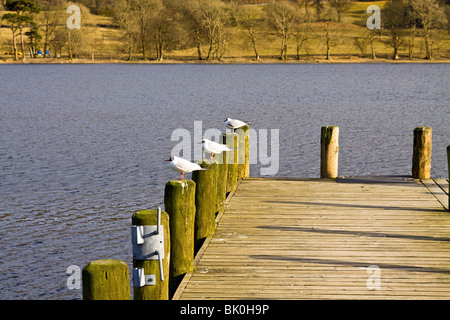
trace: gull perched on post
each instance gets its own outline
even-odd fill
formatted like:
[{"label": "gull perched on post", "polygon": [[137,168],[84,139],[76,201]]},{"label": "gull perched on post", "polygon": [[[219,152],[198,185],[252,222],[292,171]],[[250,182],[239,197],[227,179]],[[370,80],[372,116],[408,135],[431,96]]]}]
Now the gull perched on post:
[{"label": "gull perched on post", "polygon": [[202,146],[205,151],[209,153],[210,153],[210,160],[213,158],[214,154],[219,154],[223,152],[224,151],[230,151],[234,150],[230,148],[226,145],[217,143],[213,141],[207,139],[203,139],[202,142]]},{"label": "gull perched on post", "polygon": [[227,127],[232,129],[233,134],[234,132],[234,130],[240,128],[249,124],[251,123],[249,122],[245,122],[240,120],[228,118],[224,121]]},{"label": "gull perched on post", "polygon": [[207,170],[207,168],[203,168],[199,165],[197,164],[176,156],[172,156],[167,160],[164,161],[170,162],[170,166],[173,170],[181,173],[180,179],[177,180],[183,180],[184,178],[184,173],[189,173],[193,171],[202,170]]}]

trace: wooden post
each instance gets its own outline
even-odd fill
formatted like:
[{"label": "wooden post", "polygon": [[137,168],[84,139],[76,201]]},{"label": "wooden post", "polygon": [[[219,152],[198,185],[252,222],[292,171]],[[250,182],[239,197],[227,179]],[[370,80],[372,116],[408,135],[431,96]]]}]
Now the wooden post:
[{"label": "wooden post", "polygon": [[418,127],[414,129],[413,159],[412,162],[412,177],[416,179],[430,179],[431,162],[432,148],[432,127]]},{"label": "wooden post", "polygon": [[238,174],[238,162],[237,164],[238,156],[238,137],[236,133],[223,133],[223,144],[226,144],[230,148],[235,149],[232,151],[225,152],[227,156],[226,158],[227,172],[227,191],[226,189],[227,194],[232,191],[236,190],[237,186]]},{"label": "wooden post", "polygon": [[325,126],[321,128],[321,165],[320,178],[337,178],[338,172],[338,162],[339,140],[339,127],[335,126]]},{"label": "wooden post", "polygon": [[245,126],[237,129],[235,131],[238,135],[238,179],[244,178],[250,176],[249,163],[249,126]]},{"label": "wooden post", "polygon": [[82,282],[83,286],[82,290],[83,300],[130,300],[130,287],[128,266],[124,261],[118,260],[109,259],[105,260],[97,260],[91,262],[84,267],[82,271]]},{"label": "wooden post", "polygon": [[[164,255],[161,254],[163,271],[163,278],[161,281],[161,273],[160,266],[157,254],[153,254],[149,259],[144,260],[143,258],[135,256],[135,252],[133,252],[133,268],[143,268],[143,275],[153,275],[154,281],[152,279],[152,283],[147,283],[143,286],[134,286],[134,300],[169,300],[169,272],[170,250],[170,229],[169,216],[166,211],[161,211],[161,214],[159,223],[162,228],[160,229],[163,235],[163,251]],[[135,213],[132,217],[132,226],[152,226],[157,229],[158,219],[158,210],[143,210]],[[144,234],[144,241],[150,241],[148,234]],[[155,231],[152,230],[151,234],[155,237]]]},{"label": "wooden post", "polygon": [[448,211],[450,211],[450,145],[448,146],[447,147],[447,151],[448,167],[448,175],[449,185],[448,202]]},{"label": "wooden post", "polygon": [[225,151],[220,154],[215,154],[213,158],[218,164],[217,183],[217,193],[216,212],[218,212],[222,209],[225,204],[227,190],[227,170],[226,159],[227,155]]},{"label": "wooden post", "polygon": [[166,183],[164,197],[165,211],[168,213],[170,222],[170,244],[171,242],[170,255],[169,296],[172,296],[185,274],[193,270],[194,252],[194,242],[195,204],[195,182],[191,180],[172,180]]},{"label": "wooden post", "polygon": [[250,177],[250,145],[249,128],[245,134],[245,162],[244,173],[244,177]]},{"label": "wooden post", "polygon": [[202,168],[210,168],[206,170],[193,171],[192,175],[192,179],[195,183],[195,204],[196,210],[195,217],[194,238],[195,236],[194,250],[198,251],[202,244],[204,239],[215,233],[215,218],[217,197],[218,163],[213,160],[206,160],[204,159],[198,162]]}]

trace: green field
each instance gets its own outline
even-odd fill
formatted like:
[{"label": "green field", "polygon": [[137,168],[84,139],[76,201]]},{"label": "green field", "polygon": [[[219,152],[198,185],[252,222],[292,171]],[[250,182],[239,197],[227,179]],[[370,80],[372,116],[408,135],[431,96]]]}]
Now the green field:
[{"label": "green field", "polygon": [[[371,51],[368,45],[366,21],[369,15],[365,12],[368,6],[374,4],[381,8],[381,19],[383,19],[383,11],[386,1],[378,1],[374,2],[354,2],[349,10],[342,18],[341,23],[332,23],[332,27],[336,29],[335,45],[331,49],[331,61],[338,62],[345,62],[372,61]],[[112,18],[85,13],[87,9],[83,8],[82,30],[85,37],[83,48],[77,56],[77,60],[102,62],[111,61],[125,61],[127,57],[125,45],[121,40],[121,30],[115,27]],[[254,62],[254,52],[252,46],[246,43],[243,28],[229,27],[227,31],[229,37],[226,43],[226,51],[221,62]],[[324,22],[313,22],[308,39],[300,52],[300,61],[325,61],[326,53],[324,30]],[[280,41],[275,34],[268,32],[260,33],[258,40],[259,62],[274,62],[279,61],[280,51]],[[400,61],[422,61],[425,54],[425,50],[421,30],[418,29],[415,36],[412,60],[408,56],[408,37],[404,36],[404,42],[399,51]],[[444,61],[450,59],[450,36],[448,30],[440,31],[438,44],[432,53],[435,61]],[[0,62],[12,62],[12,55],[3,54],[12,51],[12,34],[10,29],[4,26],[6,22],[2,21],[3,26],[0,30]],[[174,50],[166,52],[164,58],[164,62],[197,62],[197,51],[195,47],[182,50]],[[384,31],[374,39],[374,49],[378,61],[392,58],[392,48],[386,43],[387,35]],[[27,58],[28,62],[50,62],[67,60],[67,51],[62,47],[59,59]],[[295,41],[291,38],[288,43],[288,62],[298,61]],[[139,62],[141,58],[140,53],[135,49],[133,62]],[[150,62],[154,59],[155,51],[150,48],[149,58],[146,62]],[[258,7],[261,11],[261,20],[263,17],[263,5],[250,5]],[[206,53],[206,45],[202,48]],[[0,12],[1,16],[6,12]]]}]

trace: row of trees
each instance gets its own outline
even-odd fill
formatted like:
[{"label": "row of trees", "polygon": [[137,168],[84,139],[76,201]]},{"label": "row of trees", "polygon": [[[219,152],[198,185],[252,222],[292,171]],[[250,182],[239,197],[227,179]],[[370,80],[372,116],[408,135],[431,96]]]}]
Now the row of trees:
[{"label": "row of trees", "polygon": [[398,52],[400,47],[407,37],[408,45],[409,57],[411,57],[414,46],[414,39],[418,29],[420,29],[424,40],[425,50],[425,59],[432,59],[432,55],[434,43],[438,38],[433,37],[435,31],[444,28],[448,23],[444,8],[435,0],[395,0],[388,3],[383,12],[385,20],[384,26],[389,37],[389,43],[393,50],[393,59],[398,59]]},{"label": "row of trees", "polygon": [[[69,30],[66,25],[67,16],[66,11],[68,5],[66,1],[60,0],[43,0],[39,1],[29,0],[5,0],[3,3],[4,10],[9,11],[0,18],[8,25],[12,32],[12,44],[14,59],[18,60],[20,56],[23,60],[27,54],[36,57],[38,50],[43,49],[43,54],[45,58],[50,47],[54,51],[60,51],[64,48],[67,49],[69,57],[72,58],[75,45],[82,37],[80,31]],[[20,52],[17,43],[17,37],[20,37]],[[27,42],[24,41],[26,36]]]},{"label": "row of trees", "polygon": [[[262,7],[240,5],[232,1],[206,0],[117,0],[112,3],[111,10],[113,17],[128,39],[129,60],[132,56],[134,39],[139,41],[138,49],[142,54],[143,59],[147,58],[146,46],[155,45],[156,58],[161,61],[166,50],[190,47],[196,47],[199,60],[221,59],[225,53],[227,44],[234,32],[240,29],[254,52],[255,59],[259,59],[259,43],[270,34],[274,35],[280,40],[280,59],[287,59],[289,42],[294,44],[298,60],[302,50],[308,52],[308,42],[314,38],[320,37],[324,45],[327,59],[329,59],[331,49],[339,43],[342,29],[342,16],[351,8],[352,0],[327,0],[273,1]],[[391,0],[384,9],[382,22],[387,44],[393,48],[393,58],[398,60],[398,50],[408,38],[410,57],[414,46],[414,38],[419,29],[422,34],[426,53],[424,58],[431,59],[435,39],[432,34],[437,30],[444,28],[448,23],[443,5],[436,0]],[[380,38],[382,31],[374,29],[366,32],[365,42],[369,44],[374,59],[376,57],[374,42],[376,37]],[[368,15],[362,15],[359,23],[365,26]]]},{"label": "row of trees", "polygon": [[[38,37],[37,25],[34,20],[34,14],[40,13],[40,9],[34,1],[27,0],[15,1],[10,0],[6,0],[4,4],[5,8],[11,12],[3,15],[2,19],[7,21],[11,30],[12,30],[13,44],[14,55],[16,60],[18,59],[17,41],[16,37],[20,36],[21,47],[22,49],[22,53],[25,52],[24,34],[30,36],[30,44],[33,45],[39,40]],[[24,29],[29,27],[29,31],[25,33]]]},{"label": "row of trees", "polygon": [[[122,52],[126,52],[130,61],[137,52],[144,59],[148,59],[151,52],[155,52],[155,58],[161,61],[168,50],[195,48],[199,60],[207,60],[222,59],[226,52],[229,41],[236,32],[241,32],[254,54],[255,59],[259,59],[261,42],[269,36],[278,38],[280,59],[288,59],[288,47],[293,45],[299,60],[301,51],[308,52],[310,46],[320,40],[324,47],[328,60],[332,48],[338,44],[341,37],[344,24],[341,19],[353,3],[349,0],[327,0],[273,1],[263,6],[247,6],[231,0],[115,0],[111,1],[95,1],[97,13],[103,13],[111,16],[121,35]],[[22,57],[26,54],[24,37],[28,37],[28,49],[34,55],[39,47],[44,49],[44,57],[49,46],[56,52],[65,48],[70,58],[84,46],[86,51],[88,33],[86,29],[78,30],[69,30],[65,24],[67,17],[66,9],[69,4],[61,0],[5,0],[4,5],[9,12],[2,17],[12,31],[14,54],[18,60],[18,54],[16,38],[20,38]],[[355,38],[355,44],[363,54],[370,48],[372,58],[376,57],[374,42],[382,38],[393,50],[393,58],[398,59],[399,48],[407,42],[411,58],[416,34],[421,33],[425,49],[425,58],[431,59],[433,50],[436,45],[436,31],[445,27],[448,23],[443,5],[437,0],[393,0],[388,2],[382,11],[382,30],[364,28],[366,35],[362,38]],[[82,7],[83,25],[86,25],[89,21],[86,7]],[[365,27],[368,15],[362,14],[359,24]],[[94,50],[95,42],[89,45]],[[86,5],[93,5],[85,0]]]}]

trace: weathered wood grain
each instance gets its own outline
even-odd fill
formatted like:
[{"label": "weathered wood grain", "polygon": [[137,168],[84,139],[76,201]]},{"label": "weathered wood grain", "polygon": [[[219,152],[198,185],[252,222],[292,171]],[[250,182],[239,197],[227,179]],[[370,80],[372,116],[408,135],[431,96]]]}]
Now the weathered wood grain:
[{"label": "weathered wood grain", "polygon": [[[214,236],[209,238],[196,261],[195,271],[187,275],[183,285],[174,297],[178,299],[450,299],[450,215],[425,184],[433,182],[433,192],[448,192],[448,180],[440,179],[423,182],[411,180],[379,179],[374,182],[316,179],[278,179],[250,178],[242,181],[220,218]],[[379,287],[374,287],[371,276],[377,267],[380,274]]]}]

